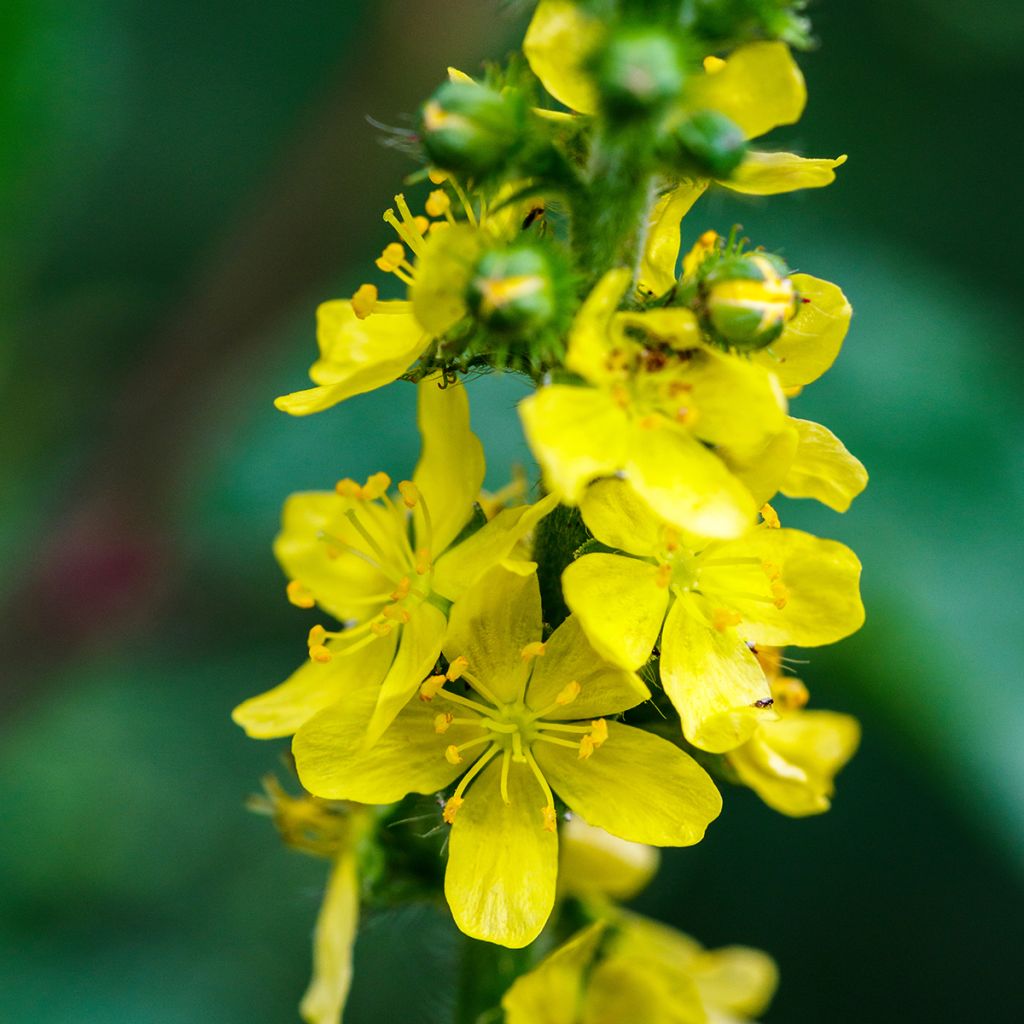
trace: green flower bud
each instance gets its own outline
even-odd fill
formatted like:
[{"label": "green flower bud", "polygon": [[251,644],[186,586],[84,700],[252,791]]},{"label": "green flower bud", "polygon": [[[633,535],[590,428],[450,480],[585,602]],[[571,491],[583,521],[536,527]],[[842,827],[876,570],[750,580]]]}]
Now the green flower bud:
[{"label": "green flower bud", "polygon": [[681,93],[686,75],[683,58],[678,42],[671,34],[654,27],[629,27],[614,32],[596,57],[594,69],[603,108],[609,115],[626,118],[658,111]]},{"label": "green flower bud", "polygon": [[797,312],[800,299],[784,262],[774,255],[763,253],[747,253],[727,256],[715,263],[703,278],[700,288],[702,325],[710,336],[726,347],[744,352],[756,351],[771,344],[782,332],[786,324]]},{"label": "green flower bud", "polygon": [[468,288],[467,301],[471,310],[482,324],[495,332],[528,335],[553,325],[560,313],[559,287],[560,271],[553,264],[553,257],[549,250],[536,244],[521,243],[506,248],[487,251],[478,262]]},{"label": "green flower bud", "polygon": [[516,94],[499,92],[474,82],[450,81],[439,87],[422,108],[422,141],[429,159],[436,168],[469,177],[481,178],[498,168],[520,146],[525,124],[525,110],[522,100]]},{"label": "green flower bud", "polygon": [[709,178],[727,179],[743,161],[748,151],[748,144],[741,130],[731,119],[715,111],[700,111],[675,127],[663,148],[667,159],[681,172]]}]

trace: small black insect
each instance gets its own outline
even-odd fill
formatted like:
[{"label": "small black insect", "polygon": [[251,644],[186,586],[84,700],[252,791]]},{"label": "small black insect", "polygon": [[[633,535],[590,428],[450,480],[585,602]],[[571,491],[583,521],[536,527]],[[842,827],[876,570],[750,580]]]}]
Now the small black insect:
[{"label": "small black insect", "polygon": [[524,220],[522,226],[522,230],[526,230],[539,218],[543,216],[545,211],[543,207],[534,207],[529,211]]},{"label": "small black insect", "polygon": [[766,699],[762,699],[755,701],[753,706],[760,708],[767,708],[772,706],[774,702],[773,698],[768,698]]}]

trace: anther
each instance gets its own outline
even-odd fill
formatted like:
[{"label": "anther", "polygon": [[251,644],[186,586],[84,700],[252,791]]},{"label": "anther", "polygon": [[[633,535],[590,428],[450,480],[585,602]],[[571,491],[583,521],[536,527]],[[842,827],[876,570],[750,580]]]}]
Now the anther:
[{"label": "anther", "polygon": [[327,632],[322,625],[314,625],[309,631],[307,639],[308,646],[311,648],[323,645],[327,635]]},{"label": "anther", "polygon": [[402,624],[407,624],[411,617],[409,612],[405,609],[397,605],[387,605],[381,609],[381,614],[390,620]]},{"label": "anther", "polygon": [[600,748],[608,738],[608,728],[606,719],[593,720],[591,724],[592,728],[589,737],[595,749]]},{"label": "anther", "polygon": [[447,680],[445,676],[439,674],[430,677],[420,685],[419,696],[420,700],[427,702],[431,701],[442,688]]},{"label": "anther", "polygon": [[809,692],[802,681],[793,677],[780,677],[772,682],[771,686],[773,696],[777,704],[784,710],[798,710],[806,706],[809,700]]},{"label": "anther", "polygon": [[415,571],[419,575],[424,575],[430,572],[432,565],[429,549],[422,547],[417,550],[416,555]]},{"label": "anther", "polygon": [[335,490],[338,495],[347,498],[356,499],[361,496],[362,488],[356,481],[350,478],[345,478],[335,483]]},{"label": "anther", "polygon": [[770,504],[766,503],[760,508],[760,513],[765,527],[771,529],[777,529],[781,527],[781,523],[778,515],[774,509]]},{"label": "anther", "polygon": [[716,56],[710,55],[703,59],[703,66],[706,73],[712,75],[717,73],[724,69],[726,65],[726,61]]},{"label": "anther", "polygon": [[411,585],[408,577],[403,577],[399,582],[395,590],[390,594],[390,598],[395,602],[403,600],[409,595]]},{"label": "anther", "polygon": [[469,662],[467,658],[463,656],[459,656],[450,662],[445,678],[449,681],[456,681],[462,676],[469,666]]},{"label": "anther", "polygon": [[786,606],[788,599],[788,590],[784,583],[780,581],[776,581],[771,583],[771,590],[774,598],[773,602],[776,608],[781,610]]},{"label": "anther", "polygon": [[404,504],[407,508],[412,509],[416,507],[419,499],[419,490],[412,481],[404,480],[398,483],[398,489]]},{"label": "anther", "polygon": [[770,581],[775,581],[781,578],[781,568],[776,564],[768,560],[764,560],[761,564],[762,569]]},{"label": "anther", "polygon": [[529,662],[536,658],[544,656],[545,650],[545,644],[539,641],[535,641],[525,645],[521,651],[521,657],[524,662]]},{"label": "anther", "polygon": [[364,486],[362,487],[360,497],[369,501],[377,499],[383,496],[387,491],[391,484],[391,478],[387,473],[380,471],[368,477]]},{"label": "anther", "polygon": [[555,699],[555,703],[560,706],[565,706],[575,701],[581,691],[581,685],[576,681],[570,681],[559,693]]},{"label": "anther", "polygon": [[380,256],[375,262],[377,267],[384,272],[392,272],[400,267],[406,259],[406,253],[404,248],[400,243],[392,242],[385,247]]},{"label": "anther", "polygon": [[453,796],[446,801],[443,810],[443,820],[450,825],[453,823],[456,813],[463,804],[465,802],[463,798],[457,796]]},{"label": "anther", "polygon": [[432,184],[437,185],[443,184],[448,178],[448,174],[445,172],[436,168],[430,168],[428,171],[428,177]]},{"label": "anther", "polygon": [[557,817],[554,807],[545,805],[541,810],[544,831],[555,833],[557,830]]},{"label": "anther", "polygon": [[378,299],[378,290],[373,284],[362,284],[353,295],[351,301],[352,308],[358,319],[366,319],[373,311]]},{"label": "anther", "polygon": [[414,226],[421,236],[426,235],[431,225],[429,219],[421,215],[417,215],[413,220],[413,224]]},{"label": "anther", "polygon": [[658,566],[658,570],[655,579],[656,585],[661,588],[667,588],[672,579],[672,567],[667,563],[663,563]]},{"label": "anther", "polygon": [[313,645],[309,650],[310,658],[314,661],[320,663],[326,663],[332,661],[332,655],[329,649],[322,645]]},{"label": "anther", "polygon": [[386,637],[391,633],[394,627],[394,623],[386,621],[375,621],[370,624],[370,631],[379,637]]},{"label": "anther", "polygon": [[713,613],[713,626],[719,632],[723,632],[730,627],[738,625],[742,620],[742,616],[736,612],[726,608],[716,608]]},{"label": "anther", "polygon": [[451,744],[445,750],[445,758],[450,764],[455,765],[462,763],[463,759],[460,754],[457,745]]},{"label": "anther", "polygon": [[286,596],[290,603],[299,608],[308,609],[314,607],[315,603],[314,596],[304,584],[297,580],[290,581],[286,588]]},{"label": "anther", "polygon": [[436,734],[440,735],[446,733],[450,727],[454,717],[453,713],[449,712],[442,712],[435,716],[434,723],[434,729]]},{"label": "anther", "polygon": [[450,209],[451,201],[448,195],[442,189],[437,189],[430,193],[425,204],[426,213],[431,217],[440,217],[446,215]]}]

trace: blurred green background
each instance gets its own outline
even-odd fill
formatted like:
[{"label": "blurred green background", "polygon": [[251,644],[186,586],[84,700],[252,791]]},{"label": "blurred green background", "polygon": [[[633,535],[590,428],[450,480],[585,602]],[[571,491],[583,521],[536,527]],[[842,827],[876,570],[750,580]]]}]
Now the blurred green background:
[{"label": "blurred green background", "polygon": [[[452,62],[469,70],[509,48],[524,15],[493,0],[314,0],[241,4],[218,0],[6,0],[0,12],[0,566],[0,1021],[162,1024],[296,1021],[325,865],[282,849],[266,822],[242,806],[285,744],[249,742],[228,718],[234,703],[277,682],[303,657],[308,616],[289,607],[269,547],[286,493],[373,471],[409,472],[417,451],[409,388],[400,384],[305,421],[274,412],[271,397],[300,386],[313,355],[315,302],[354,290],[386,236],[378,216],[410,166],[363,117],[401,125]],[[786,520],[844,540],[862,555],[869,624],[853,640],[814,654],[805,672],[817,704],[861,715],[866,738],[827,817],[795,822],[772,814],[745,791],[728,791],[725,814],[698,848],[674,852],[639,906],[710,943],[749,942],[777,955],[783,980],[770,1022],[1019,1021],[1013,976],[1024,948],[1024,609],[1021,598],[1022,448],[1018,170],[1024,155],[1009,103],[1020,94],[1024,15],[1018,0],[822,0],[813,10],[822,48],[802,58],[812,97],[804,120],[772,141],[811,155],[851,154],[835,187],[762,202],[715,194],[696,208],[697,229],[738,222],[801,269],[841,282],[856,306],[855,324],[836,369],[795,403],[795,413],[827,422],[870,467],[873,483],[845,517],[799,504],[784,508]],[[451,1000],[454,935],[441,914],[417,909],[371,916],[360,939],[349,1021],[443,1021]],[[474,386],[474,421],[488,448],[493,486],[526,454],[513,422],[518,382],[491,378]]]}]

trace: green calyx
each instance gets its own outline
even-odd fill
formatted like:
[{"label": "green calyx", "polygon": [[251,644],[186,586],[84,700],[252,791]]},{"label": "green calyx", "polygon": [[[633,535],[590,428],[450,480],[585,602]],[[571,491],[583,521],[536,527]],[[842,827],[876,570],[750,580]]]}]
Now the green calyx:
[{"label": "green calyx", "polygon": [[748,144],[739,127],[726,116],[714,111],[700,111],[673,127],[659,147],[660,153],[672,170],[681,175],[727,180],[744,160],[748,151]]},{"label": "green calyx", "polygon": [[594,72],[603,111],[614,120],[657,114],[680,95],[686,79],[685,61],[677,38],[671,33],[655,26],[624,26],[612,32],[594,59]]}]

